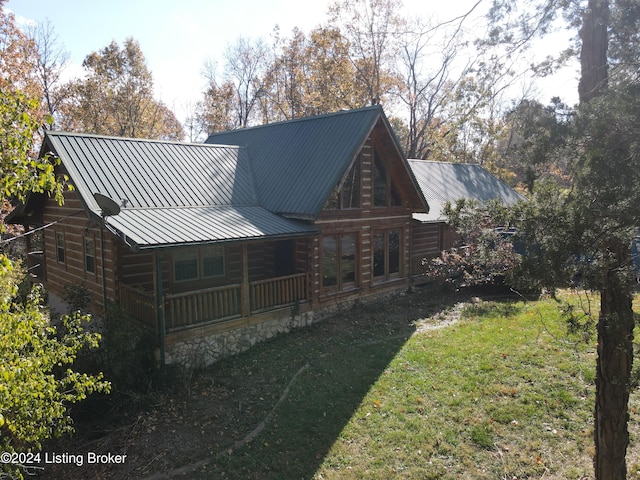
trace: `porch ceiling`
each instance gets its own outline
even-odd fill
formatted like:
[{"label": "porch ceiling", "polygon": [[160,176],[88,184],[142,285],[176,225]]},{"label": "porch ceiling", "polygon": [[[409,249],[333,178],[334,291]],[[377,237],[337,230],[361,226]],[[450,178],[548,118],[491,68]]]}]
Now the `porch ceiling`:
[{"label": "porch ceiling", "polygon": [[146,249],[178,245],[215,243],[221,242],[311,235],[319,233],[316,228],[278,216],[259,206],[217,206],[211,207],[148,208],[122,209],[119,215],[105,218],[108,227],[135,249]]}]

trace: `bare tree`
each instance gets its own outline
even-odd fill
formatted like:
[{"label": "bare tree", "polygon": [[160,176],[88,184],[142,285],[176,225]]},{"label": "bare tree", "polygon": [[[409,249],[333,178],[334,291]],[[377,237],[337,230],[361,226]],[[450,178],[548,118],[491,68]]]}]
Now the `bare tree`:
[{"label": "bare tree", "polygon": [[233,86],[234,93],[235,121],[237,127],[245,127],[249,125],[255,112],[254,109],[259,99],[264,93],[264,80],[268,50],[263,40],[252,41],[241,37],[234,43],[229,45],[225,53],[225,64],[224,75],[225,83]]},{"label": "bare tree", "polygon": [[36,64],[36,69],[37,79],[41,86],[43,94],[43,99],[48,112],[54,119],[57,111],[64,98],[64,91],[62,81],[62,75],[66,66],[69,62],[70,54],[59,41],[58,37],[50,21],[47,20],[43,23],[39,23],[27,29],[27,36],[34,44],[37,51]]},{"label": "bare tree", "polygon": [[[467,45],[462,33],[462,25],[480,3],[479,0],[468,12],[452,20],[434,25],[425,24],[418,18],[411,23],[402,37],[400,50],[398,70],[402,79],[398,97],[406,107],[408,122],[408,129],[405,149],[409,158],[426,158],[430,150],[431,134],[437,133],[443,119],[439,117],[442,113],[444,103],[451,98],[461,79],[468,75],[473,64],[472,59],[461,61],[459,53]],[[456,71],[452,74],[454,66]]]}]

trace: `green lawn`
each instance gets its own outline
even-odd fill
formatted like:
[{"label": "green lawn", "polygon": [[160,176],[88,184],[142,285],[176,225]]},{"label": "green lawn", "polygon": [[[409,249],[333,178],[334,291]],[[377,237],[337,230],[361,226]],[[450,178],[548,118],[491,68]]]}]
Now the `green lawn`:
[{"label": "green lawn", "polygon": [[591,472],[591,419],[594,371],[594,345],[570,343],[564,333],[552,302],[530,303],[485,303],[466,309],[462,322],[441,330],[417,333],[404,345],[368,393],[324,459],[317,472],[317,478],[441,478],[488,478],[581,478]]},{"label": "green lawn", "polygon": [[[459,322],[441,329],[403,331],[392,328],[385,334],[381,332],[385,309],[357,315],[360,323],[370,315],[374,333],[370,338],[354,338],[353,333],[326,337],[326,345],[311,347],[306,335],[320,335],[323,325],[315,326],[317,332],[281,338],[258,352],[259,364],[268,360],[268,356],[288,348],[294,362],[288,375],[305,361],[308,367],[296,378],[285,401],[279,405],[274,418],[258,438],[246,446],[209,464],[201,473],[222,478],[281,478],[454,479],[591,478],[595,340],[583,344],[568,337],[553,300],[530,302],[484,302],[466,307]],[[634,444],[628,454],[631,479],[640,468]],[[637,417],[633,408],[633,435]]]}]

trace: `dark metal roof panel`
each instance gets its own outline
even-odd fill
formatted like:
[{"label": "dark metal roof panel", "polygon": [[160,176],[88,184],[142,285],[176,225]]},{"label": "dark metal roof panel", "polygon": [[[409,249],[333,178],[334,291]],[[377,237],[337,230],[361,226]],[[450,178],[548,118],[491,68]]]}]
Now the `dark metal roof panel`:
[{"label": "dark metal roof panel", "polygon": [[91,210],[99,213],[99,208],[93,199],[94,192],[100,192],[119,202],[126,201],[126,208],[148,208],[221,205],[256,205],[257,199],[247,153],[244,149],[235,147],[167,142],[76,134],[49,132],[47,137],[56,154],[60,157],[71,178],[72,182]]},{"label": "dark metal roof panel", "polygon": [[506,205],[511,205],[524,198],[512,188],[480,166],[475,164],[452,163],[410,159],[409,163],[423,193],[431,208],[429,214],[417,214],[413,217],[423,221],[443,221],[441,211],[445,202],[454,202],[462,198],[477,200],[481,202],[497,199]]},{"label": "dark metal roof panel", "polygon": [[207,207],[160,208],[124,209],[119,215],[105,218],[106,224],[135,248],[141,249],[193,244],[214,243],[230,241],[299,236],[319,233],[316,228],[291,220],[280,217],[258,206],[213,206]]},{"label": "dark metal roof panel", "polygon": [[291,215],[316,216],[322,208],[328,196],[341,179],[378,119],[383,114],[380,105],[355,110],[343,111],[335,113],[213,134],[207,139],[207,143],[245,146],[248,150],[255,176],[258,195],[261,204],[271,211]]}]

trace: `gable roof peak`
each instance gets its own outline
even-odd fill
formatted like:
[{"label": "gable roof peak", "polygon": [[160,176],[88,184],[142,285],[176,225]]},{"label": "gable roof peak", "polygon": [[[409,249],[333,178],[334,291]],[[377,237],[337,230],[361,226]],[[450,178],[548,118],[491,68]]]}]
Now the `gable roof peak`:
[{"label": "gable roof peak", "polygon": [[177,140],[152,139],[135,137],[127,137],[112,135],[108,135],[89,133],[75,132],[71,132],[59,130],[47,130],[45,133],[45,137],[68,137],[83,138],[110,141],[118,141],[151,144],[160,144],[186,146],[192,146],[209,148],[210,147],[237,148],[241,148],[240,146],[230,145],[221,145],[209,144],[201,142],[188,142]]},{"label": "gable roof peak", "polygon": [[270,211],[285,215],[308,218],[313,218],[319,214],[327,198],[339,182],[378,123],[381,119],[394,140],[398,149],[397,143],[380,104],[366,107],[295,119],[211,134],[206,142],[212,144],[239,145],[247,148],[256,184],[258,199]]}]

